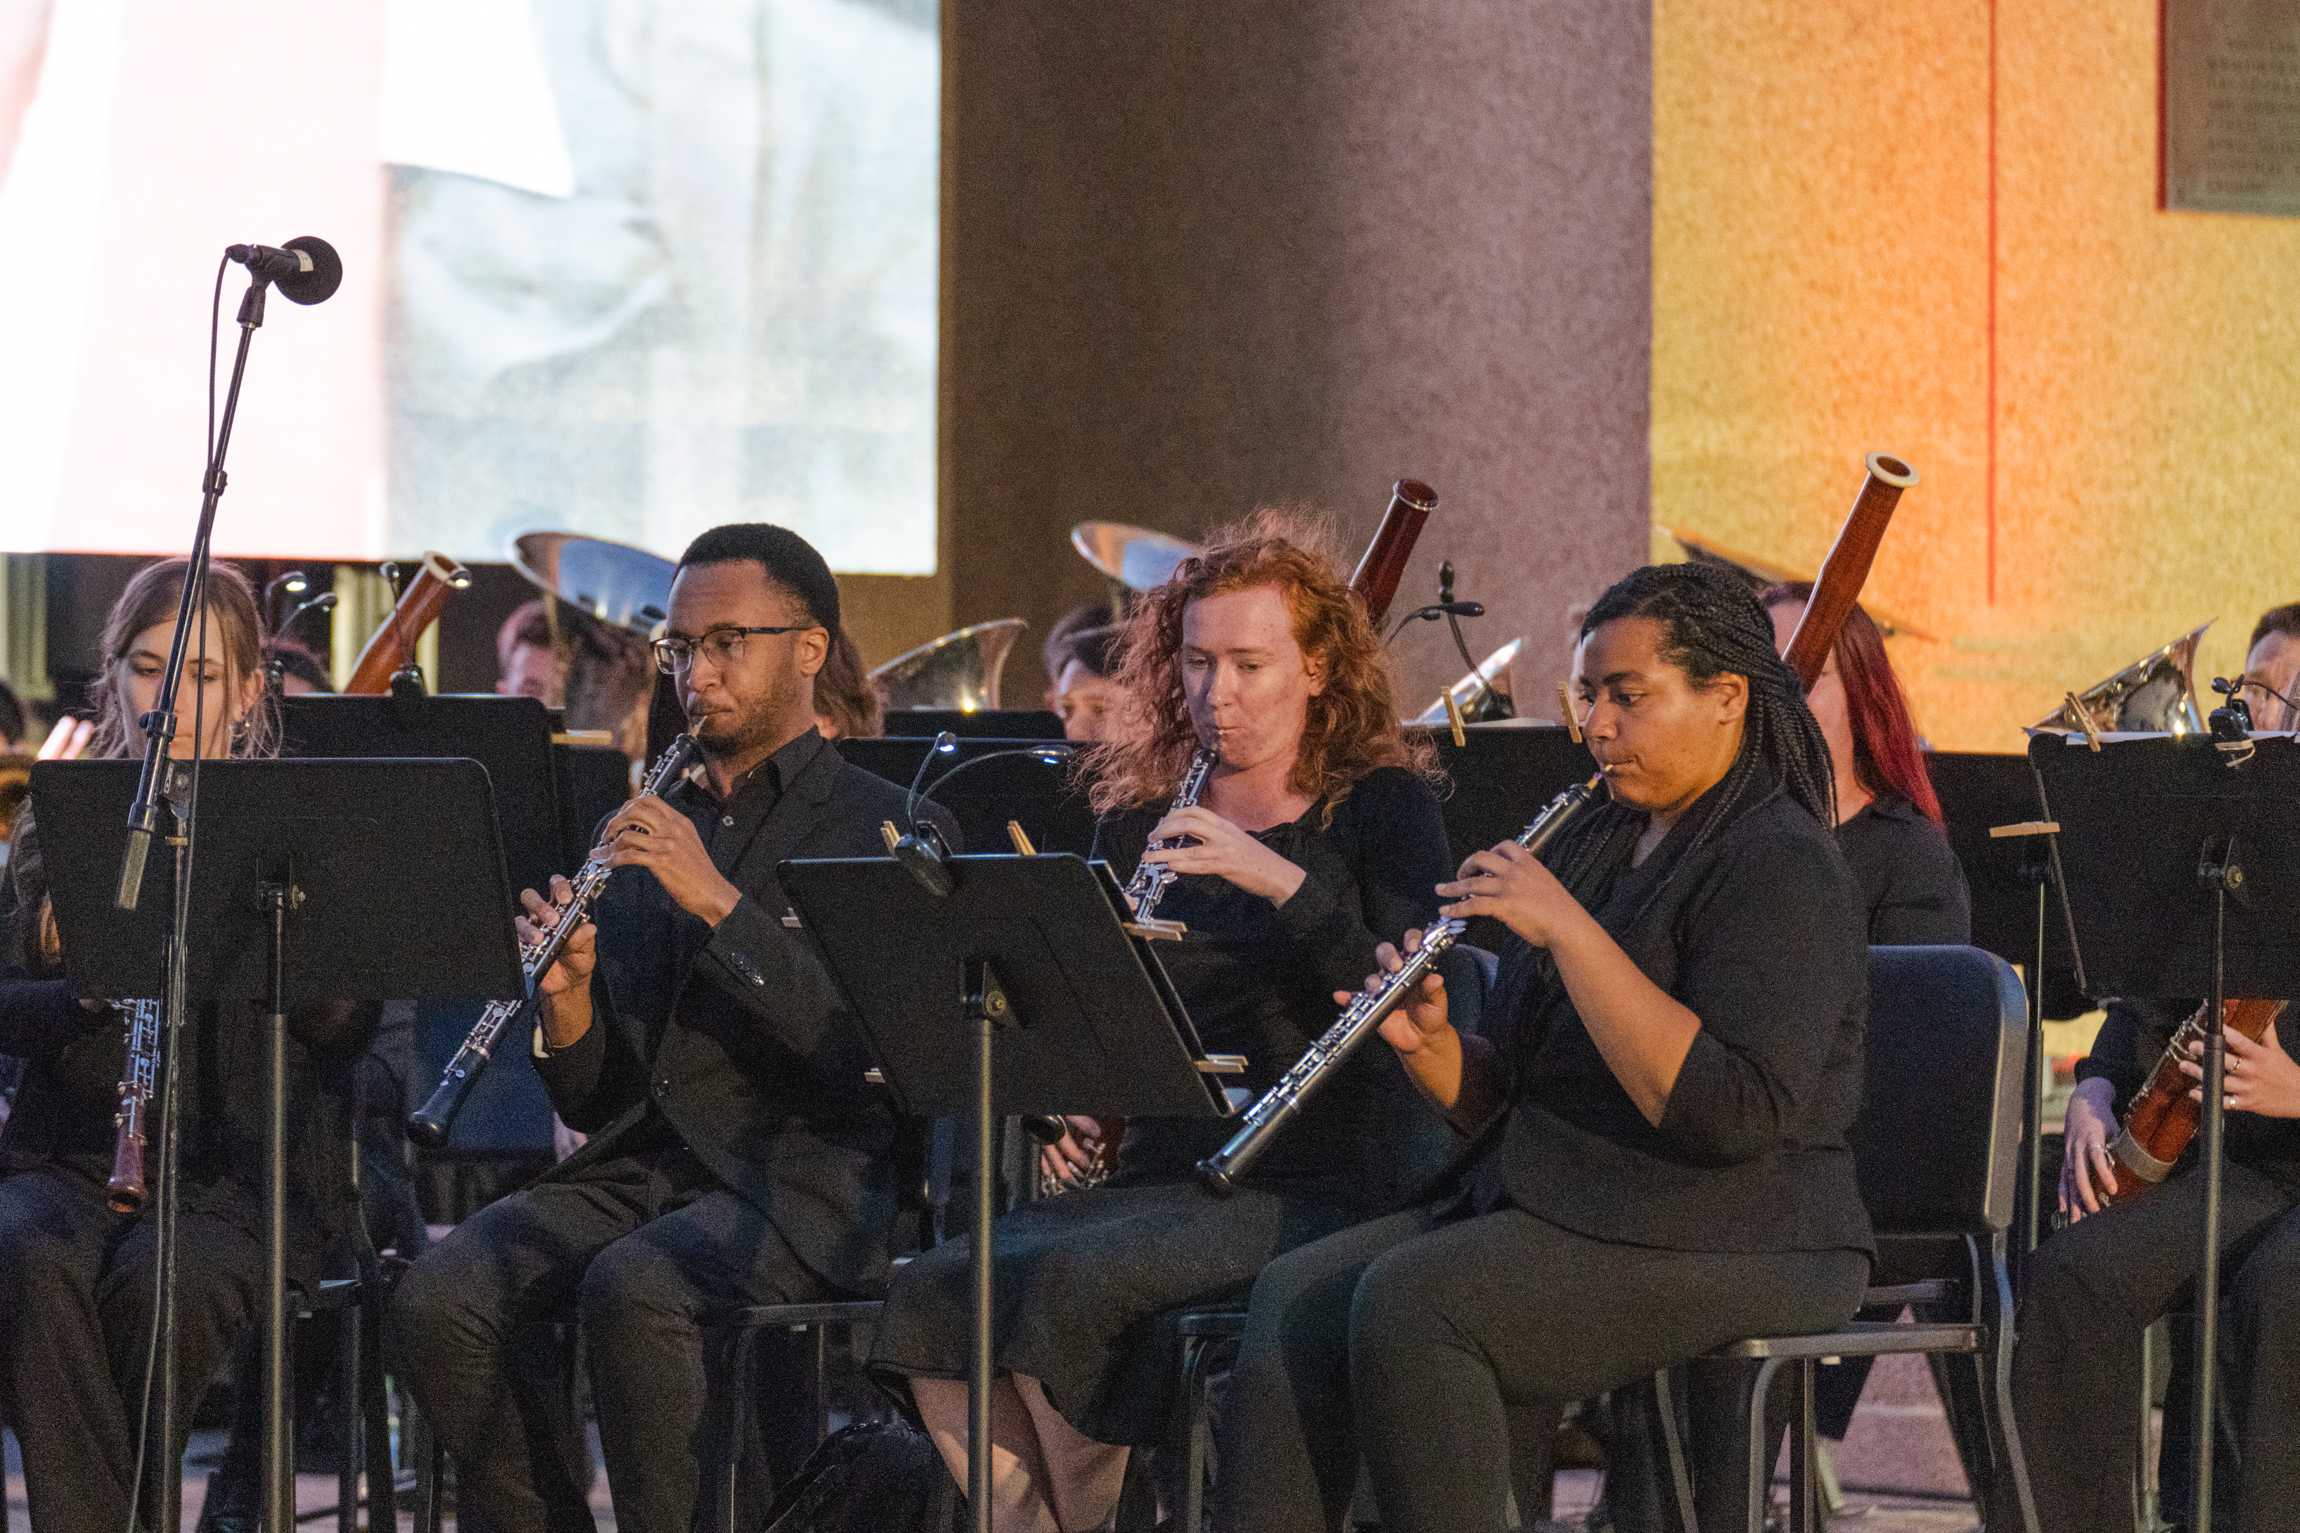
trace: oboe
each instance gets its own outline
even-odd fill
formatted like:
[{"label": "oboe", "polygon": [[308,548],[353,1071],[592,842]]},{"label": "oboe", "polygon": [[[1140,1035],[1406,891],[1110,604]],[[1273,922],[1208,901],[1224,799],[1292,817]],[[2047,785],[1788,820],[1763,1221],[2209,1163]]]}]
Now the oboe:
[{"label": "oboe", "polygon": [[[1175,875],[1169,866],[1143,859],[1122,892],[1132,910],[1136,926],[1156,930],[1156,911]],[[1122,1123],[1114,1119],[1105,1124],[1107,1134],[1090,1165],[1073,1185],[1051,1180],[1042,1184],[1041,1191],[1049,1195],[1101,1183],[1112,1173]],[[1195,751],[1168,810],[1168,814],[1196,806],[1217,758],[1215,751],[1202,746]],[[1067,1130],[1062,1118],[1052,1115],[1039,1115],[1023,1120],[1031,1135],[1049,1145],[1058,1141]],[[1179,838],[1154,840],[1146,845],[1145,852],[1179,845]]]},{"label": "oboe", "polygon": [[[1438,958],[1460,940],[1470,923],[1460,918],[1445,918],[1427,928],[1417,949],[1374,987],[1361,993],[1283,1076],[1248,1109],[1232,1139],[1196,1167],[1202,1182],[1213,1192],[1227,1197],[1281,1128],[1327,1082],[1436,965]],[[1538,856],[1597,794],[1604,781],[1602,772],[1559,793],[1515,838],[1517,843]]]},{"label": "oboe", "polygon": [[[1150,861],[1146,857],[1138,865],[1123,893],[1133,911],[1136,924],[1154,923],[1157,907],[1175,875],[1167,865]],[[1217,757],[1213,751],[1201,745],[1194,754],[1168,810],[1168,814],[1196,806]],[[1167,838],[1148,843],[1144,851],[1172,849],[1182,838]]]},{"label": "oboe", "polygon": [[162,1004],[155,999],[138,999],[117,1004],[125,1029],[126,1058],[118,1087],[114,1164],[106,1186],[106,1204],[115,1214],[134,1214],[142,1208],[148,1196],[145,1162],[147,1143],[147,1114],[156,1090],[161,1046]]},{"label": "oboe", "polygon": [[[594,856],[574,875],[570,899],[550,927],[522,947],[520,956],[527,994],[517,999],[491,1002],[463,1039],[432,1094],[406,1121],[410,1137],[431,1148],[444,1142],[480,1071],[484,1069],[504,1031],[533,1002],[535,987],[556,959],[568,938],[586,921],[612,870],[601,857]],[[687,765],[696,747],[692,735],[680,734],[663,750],[642,784],[639,796],[659,795]]]}]

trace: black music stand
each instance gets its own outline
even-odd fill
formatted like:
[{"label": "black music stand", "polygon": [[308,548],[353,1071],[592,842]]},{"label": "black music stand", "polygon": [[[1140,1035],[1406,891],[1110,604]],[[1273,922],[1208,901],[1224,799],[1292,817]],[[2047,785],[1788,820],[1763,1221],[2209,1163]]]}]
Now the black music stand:
[{"label": "black music stand", "polygon": [[[430,696],[351,696],[311,694],[282,699],[283,755],[302,758],[382,758],[471,759],[483,765],[493,786],[507,870],[514,888],[547,889],[550,877],[567,869],[550,711],[537,699],[486,694]],[[587,839],[577,851],[577,861],[589,846]],[[582,827],[586,836],[597,820]]]},{"label": "black music stand", "polygon": [[[1068,771],[1020,754],[975,768],[971,763],[993,755],[1028,752],[1036,748],[1074,749],[1057,735],[1047,740],[960,737],[930,770],[934,801],[957,819],[962,845],[984,848],[1006,844],[1008,822],[1021,826],[1038,852],[1092,853],[1097,823],[1083,791]],[[837,740],[842,758],[902,788],[911,783],[935,746],[934,740],[906,737]]]},{"label": "black music stand", "polygon": [[989,1531],[989,1446],[995,1130],[1003,1115],[1084,1112],[1130,1116],[1222,1116],[1225,1096],[1202,1064],[1196,1033],[1147,940],[1128,931],[1125,901],[1106,865],[1052,853],[1038,856],[972,855],[947,859],[954,885],[947,895],[932,894],[908,866],[890,859],[805,859],[782,863],[778,878],[856,1012],[899,1108],[909,1116],[971,1116],[975,1129],[969,1508],[977,1533]]},{"label": "black music stand", "polygon": [[[437,995],[510,997],[524,990],[487,773],[473,761],[378,760],[205,762],[197,775],[197,845],[191,873],[182,1006],[169,1021],[171,1042],[184,1010],[216,1000],[254,1002],[265,1026],[268,1071],[264,1433],[265,1527],[294,1526],[291,1398],[288,1392],[285,1234],[287,1012],[317,999],[360,1002]],[[161,861],[153,874],[161,897],[118,910],[112,873],[126,848],[126,810],[136,791],[137,762],[39,762],[32,788],[68,973],[85,993],[113,999],[164,995],[177,861]],[[173,1335],[162,1335],[161,1422],[173,1422]],[[159,1218],[167,1223],[176,1181],[163,1152]],[[162,1257],[163,1316],[172,1311],[173,1253]],[[368,1491],[374,1506],[390,1504],[389,1479]],[[160,1472],[173,1477],[176,1467],[163,1455]]]},{"label": "black music stand", "polygon": [[2289,735],[2253,736],[2241,758],[2216,748],[2210,738],[2108,735],[2096,751],[2081,737],[2039,734],[2029,749],[2045,814],[2060,824],[2054,851],[2080,973],[2097,993],[2148,998],[2206,997],[2200,1150],[2205,1188],[2198,1278],[2193,1533],[2210,1533],[2226,1044],[2222,1024],[2226,996],[2300,997],[2300,745]]}]

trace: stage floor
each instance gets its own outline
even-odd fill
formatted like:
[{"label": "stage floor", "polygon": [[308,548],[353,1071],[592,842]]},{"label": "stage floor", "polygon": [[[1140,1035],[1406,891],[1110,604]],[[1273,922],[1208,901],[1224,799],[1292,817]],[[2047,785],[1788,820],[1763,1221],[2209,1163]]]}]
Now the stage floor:
[{"label": "stage floor", "polygon": [[[1887,1358],[1877,1369],[1838,1463],[1847,1485],[1848,1512],[1836,1526],[1861,1533],[1968,1533],[1978,1521],[1966,1500],[1937,1402],[1920,1362]],[[185,1477],[185,1530],[195,1528],[209,1468],[222,1445],[220,1431],[195,1432]],[[1575,1528],[1597,1492],[1595,1471],[1566,1471],[1557,1478],[1555,1511],[1563,1526]],[[316,1529],[333,1528],[334,1477],[307,1474],[298,1479],[298,1504],[300,1512],[322,1514],[304,1525]],[[6,1487],[9,1533],[29,1528],[21,1471],[13,1437],[7,1438]],[[592,1499],[602,1533],[614,1527],[603,1475],[595,1486]],[[403,1508],[401,1526],[412,1529],[412,1516]]]}]

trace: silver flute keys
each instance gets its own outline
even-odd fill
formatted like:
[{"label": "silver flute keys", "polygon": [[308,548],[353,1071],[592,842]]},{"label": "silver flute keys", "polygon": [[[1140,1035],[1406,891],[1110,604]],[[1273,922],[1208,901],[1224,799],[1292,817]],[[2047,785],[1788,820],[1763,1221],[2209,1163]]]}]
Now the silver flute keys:
[{"label": "silver flute keys", "polygon": [[[557,958],[567,939],[584,923],[613,870],[595,855],[571,879],[571,896],[550,927],[522,946],[520,956],[527,994],[517,999],[491,1002],[466,1035],[429,1098],[406,1121],[410,1137],[428,1148],[443,1144],[475,1080],[488,1061],[504,1030],[532,1003],[536,984]],[[662,751],[642,785],[638,797],[659,796],[687,766],[697,746],[691,735],[680,734]]]},{"label": "silver flute keys", "polygon": [[[1446,917],[1424,930],[1419,947],[1371,988],[1360,993],[1288,1071],[1247,1110],[1231,1140],[1197,1165],[1200,1182],[1217,1195],[1228,1196],[1277,1134],[1434,967],[1440,957],[1460,940],[1469,922]],[[1597,793],[1602,774],[1564,790],[1514,839],[1537,856]]]}]

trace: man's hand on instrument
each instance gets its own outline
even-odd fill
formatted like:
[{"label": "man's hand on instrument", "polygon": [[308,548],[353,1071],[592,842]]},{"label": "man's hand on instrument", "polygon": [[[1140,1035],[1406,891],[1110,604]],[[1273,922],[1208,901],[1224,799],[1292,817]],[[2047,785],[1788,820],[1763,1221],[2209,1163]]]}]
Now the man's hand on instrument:
[{"label": "man's hand on instrument", "polygon": [[[2227,1110],[2280,1118],[2300,1118],[2300,1066],[2276,1040],[2273,1033],[2257,1043],[2234,1031],[2226,1031],[2225,1099]],[[2203,1067],[2199,1053],[2191,1052],[2179,1060],[2180,1069],[2193,1083],[2189,1099],[2201,1103]]]},{"label": "man's hand on instrument", "polygon": [[2059,1191],[2059,1207],[2071,1223],[2102,1210],[2119,1185],[2109,1144],[2117,1128],[2112,1106],[2113,1089],[2108,1081],[2096,1077],[2078,1083],[2070,1097],[2064,1120],[2064,1152]]},{"label": "man's hand on instrument", "polygon": [[[595,927],[587,920],[575,928],[561,948],[555,960],[537,981],[537,995],[549,999],[587,985],[596,962]],[[573,894],[572,886],[564,876],[553,876],[549,901],[533,889],[522,890],[521,901],[526,914],[516,919],[515,926],[522,949],[536,943],[553,926]]]},{"label": "man's hand on instrument", "polygon": [[717,870],[690,820],[657,797],[649,796],[632,799],[608,822],[598,853],[611,868],[638,867],[653,873],[672,901],[714,927],[739,903],[741,892]]},{"label": "man's hand on instrument", "polygon": [[1217,876],[1278,906],[1291,897],[1307,876],[1304,869],[1264,845],[1233,822],[1202,805],[1172,811],[1157,823],[1150,835],[1151,842],[1180,837],[1195,837],[1195,844],[1146,850],[1142,860],[1166,865],[1178,874]]},{"label": "man's hand on instrument", "polygon": [[1061,1139],[1041,1147],[1041,1172],[1051,1182],[1073,1188],[1083,1185],[1088,1175],[1107,1159],[1109,1129],[1101,1120],[1087,1115],[1073,1114],[1062,1117],[1066,1130]]},{"label": "man's hand on instrument", "polygon": [[1453,901],[1441,907],[1441,914],[1453,919],[1488,915],[1500,921],[1533,947],[1548,948],[1569,919],[1585,917],[1578,903],[1536,856],[1513,841],[1505,841],[1487,850],[1473,853],[1464,861],[1453,881],[1436,885],[1436,893]]},{"label": "man's hand on instrument", "polygon": [[[1413,1054],[1450,1028],[1448,1000],[1442,976],[1433,968],[1408,993],[1406,999],[1388,1014],[1378,1026],[1378,1033],[1401,1054]],[[1382,942],[1375,951],[1380,972],[1368,976],[1364,988],[1367,992],[1377,991],[1404,962],[1399,947]],[[1413,928],[1404,935],[1404,954],[1419,950],[1422,932]],[[1345,1007],[1356,998],[1348,991],[1336,991],[1334,1000]]]}]

